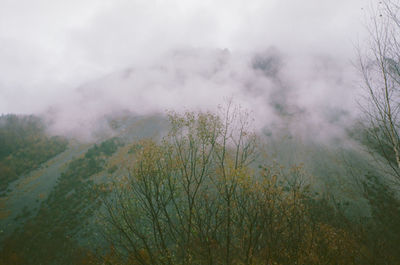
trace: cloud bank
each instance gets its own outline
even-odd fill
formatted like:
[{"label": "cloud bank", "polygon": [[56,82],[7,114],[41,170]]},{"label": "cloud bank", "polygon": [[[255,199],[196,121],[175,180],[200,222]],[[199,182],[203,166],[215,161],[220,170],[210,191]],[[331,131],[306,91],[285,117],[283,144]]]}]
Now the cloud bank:
[{"label": "cloud bank", "polygon": [[56,129],[73,131],[112,111],[127,110],[141,114],[155,113],[166,109],[211,108],[231,96],[240,104],[253,110],[257,121],[269,125],[282,123],[282,115],[290,119],[291,114],[296,113],[296,130],[309,126],[329,131],[335,131],[325,120],[341,120],[342,114],[356,112],[354,101],[356,76],[350,62],[355,52],[353,43],[362,36],[362,9],[366,4],[364,0],[344,1],[295,1],[283,0],[255,1],[233,0],[211,1],[177,0],[167,1],[87,0],[83,1],[17,0],[2,0],[0,4],[0,113],[51,113],[58,121]]}]

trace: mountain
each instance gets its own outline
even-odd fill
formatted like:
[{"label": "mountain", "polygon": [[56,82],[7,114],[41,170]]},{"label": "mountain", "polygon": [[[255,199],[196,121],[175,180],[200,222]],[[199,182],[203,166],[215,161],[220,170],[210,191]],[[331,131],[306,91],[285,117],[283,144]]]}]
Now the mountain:
[{"label": "mountain", "polygon": [[[136,141],[146,138],[159,139],[168,132],[169,124],[164,116],[139,116],[128,113],[105,116],[100,122],[108,128],[101,134],[95,133],[92,139],[81,140],[66,136],[54,136],[45,121],[41,117],[17,115],[3,115],[0,119],[0,178],[1,184],[0,209],[0,264],[95,264],[96,257],[109,246],[103,237],[101,228],[104,214],[103,201],[107,193],[107,183],[117,182],[128,173],[135,151]],[[357,218],[370,216],[369,204],[363,197],[362,192],[351,172],[362,175],[366,172],[373,174],[379,171],[366,153],[358,146],[356,141],[336,139],[332,142],[311,141],[309,137],[296,136],[288,126],[283,126],[278,130],[266,130],[260,135],[266,155],[256,163],[260,164],[279,163],[282,167],[301,166],[307,173],[313,192],[326,195],[334,195],[337,203],[348,206],[343,208],[346,215]]]},{"label": "mountain", "polygon": [[4,265],[12,260],[18,264],[71,264],[71,260],[80,259],[92,242],[98,242],[98,238],[93,241],[92,226],[95,214],[99,207],[97,190],[101,188],[102,184],[118,176],[129,152],[129,144],[145,137],[158,137],[166,127],[165,119],[158,117],[120,117],[116,119],[110,118],[106,120],[113,129],[112,135],[88,142],[82,142],[69,138],[53,136],[47,136],[45,125],[38,117],[30,116],[4,115],[1,119],[0,136],[2,153],[0,179],[3,187],[0,199],[0,237],[2,248],[2,258]]}]

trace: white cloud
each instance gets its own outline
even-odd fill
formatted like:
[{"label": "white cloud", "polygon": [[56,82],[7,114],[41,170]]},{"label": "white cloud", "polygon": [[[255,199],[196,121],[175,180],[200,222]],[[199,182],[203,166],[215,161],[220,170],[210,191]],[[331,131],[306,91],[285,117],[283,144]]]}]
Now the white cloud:
[{"label": "white cloud", "polygon": [[[325,105],[352,108],[352,91],[349,87],[354,77],[348,63],[355,52],[353,45],[362,34],[362,19],[365,0],[314,0],[300,1],[278,0],[205,0],[201,1],[189,0],[69,0],[0,0],[0,113],[16,112],[21,113],[41,112],[53,106],[66,113],[60,114],[69,125],[78,117],[87,120],[117,108],[126,108],[140,113],[162,110],[166,108],[202,108],[218,104],[223,97],[233,96],[243,105],[255,108],[259,115],[265,112],[269,119],[275,119],[267,98],[282,94],[286,101],[300,108],[315,110]],[[282,53],[283,66],[279,71],[279,77],[290,92],[276,91],[277,83],[273,78],[262,76],[251,68],[251,59],[254,54],[265,51],[273,45]],[[119,74],[130,66],[134,77],[124,78]],[[231,54],[225,58],[218,49],[230,49]],[[345,101],[341,100],[344,91],[349,94]],[[173,51],[180,51],[180,55],[174,55]]]}]

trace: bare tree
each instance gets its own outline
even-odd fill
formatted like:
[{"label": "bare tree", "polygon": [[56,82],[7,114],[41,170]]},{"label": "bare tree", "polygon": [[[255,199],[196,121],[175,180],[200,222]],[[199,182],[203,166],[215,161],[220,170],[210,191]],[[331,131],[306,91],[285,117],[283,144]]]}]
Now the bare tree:
[{"label": "bare tree", "polygon": [[329,224],[322,224],[319,218],[311,217],[311,195],[307,187],[307,182],[300,166],[286,169],[276,164],[255,167],[254,163],[259,153],[259,144],[256,135],[252,132],[248,113],[228,104],[227,108],[221,110],[221,114],[188,112],[183,114],[170,113],[170,132],[161,141],[145,140],[135,143],[132,147],[134,154],[128,175],[115,183],[105,200],[105,235],[117,260],[108,259],[110,264],[256,264],[352,264],[345,261],[354,254],[354,244],[346,238],[347,234]]},{"label": "bare tree", "polygon": [[368,227],[362,236],[371,252],[370,263],[375,264],[395,264],[399,262],[400,244],[400,203],[399,199],[400,177],[400,52],[400,6],[398,1],[385,0],[380,2],[369,11],[370,21],[368,25],[369,40],[364,51],[359,48],[359,66],[363,79],[363,83],[366,90],[365,99],[362,105],[365,115],[362,140],[381,168],[356,176],[359,181],[363,196],[369,203],[371,216],[363,224],[363,228]]},{"label": "bare tree", "polygon": [[367,93],[366,99],[363,105],[363,109],[366,115],[366,140],[373,153],[381,155],[386,161],[385,165],[390,167],[392,175],[400,182],[400,140],[399,136],[400,100],[400,45],[399,41],[400,27],[399,15],[400,7],[395,1],[388,0],[379,3],[377,8],[372,9],[371,14],[371,22],[367,28],[369,35],[369,41],[365,50],[359,50],[359,67],[361,71]]},{"label": "bare tree", "polygon": [[[232,240],[234,215],[233,210],[236,193],[241,174],[249,173],[249,167],[257,155],[257,138],[249,129],[249,122],[247,114],[229,104],[219,116],[209,113],[200,113],[188,112],[182,115],[171,112],[169,116],[171,128],[169,133],[159,144],[149,139],[137,143],[135,158],[128,177],[118,186],[122,189],[114,189],[112,199],[105,202],[112,230],[117,233],[109,233],[111,242],[118,242],[121,254],[132,255],[139,264],[174,264],[178,262],[189,265],[199,258],[199,254],[204,255],[209,264],[215,264],[215,258],[223,256],[226,264],[231,264],[231,257],[235,256],[232,252]],[[215,255],[217,249],[225,253],[224,255]],[[205,251],[199,251],[199,246],[203,246]],[[117,234],[119,239],[113,238]]]}]

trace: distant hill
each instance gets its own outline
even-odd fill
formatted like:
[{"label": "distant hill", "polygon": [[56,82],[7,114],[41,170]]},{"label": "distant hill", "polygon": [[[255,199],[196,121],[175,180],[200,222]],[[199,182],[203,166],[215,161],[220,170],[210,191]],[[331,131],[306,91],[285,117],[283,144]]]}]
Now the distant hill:
[{"label": "distant hill", "polygon": [[93,250],[99,239],[94,237],[94,217],[100,206],[98,198],[99,191],[104,183],[112,180],[126,164],[126,157],[129,152],[129,144],[145,137],[158,137],[166,127],[165,119],[158,117],[144,117],[122,116],[115,118],[107,118],[107,122],[112,130],[110,135],[95,139],[90,142],[81,142],[63,137],[46,135],[46,125],[39,117],[33,116],[3,115],[0,119],[1,123],[0,132],[1,153],[0,160],[0,176],[2,191],[0,201],[0,245],[2,250],[0,256],[0,264],[70,264],[74,264],[84,257],[89,250]]},{"label": "distant hill", "polygon": [[[101,222],[102,206],[101,196],[107,193],[104,184],[115,181],[126,174],[134,154],[135,141],[145,138],[158,138],[167,132],[168,124],[165,118],[160,116],[137,116],[129,114],[104,118],[110,129],[109,133],[85,142],[65,137],[47,135],[45,123],[40,117],[10,115],[0,116],[0,185],[1,189],[0,206],[0,264],[89,264],[90,256],[95,256],[95,252],[105,246],[103,239],[99,233],[98,226]],[[360,196],[352,192],[346,193],[346,187],[349,191],[354,182],[347,170],[346,163],[350,163],[354,169],[374,169],[364,153],[342,143],[335,146],[330,144],[314,143],[291,134],[283,129],[280,133],[262,135],[269,161],[276,161],[285,166],[304,164],[304,168],[313,176],[314,188],[322,191],[328,186],[337,194],[341,201],[351,200],[350,210],[351,214],[361,215],[368,214],[368,208]]]},{"label": "distant hill", "polygon": [[60,153],[66,150],[68,142],[65,138],[56,136],[48,136],[45,131],[45,126],[40,118],[33,116],[19,116],[11,114],[0,116],[0,170],[1,174],[0,181],[0,194],[6,190],[9,184],[21,175],[29,172],[37,168],[43,163]]}]

